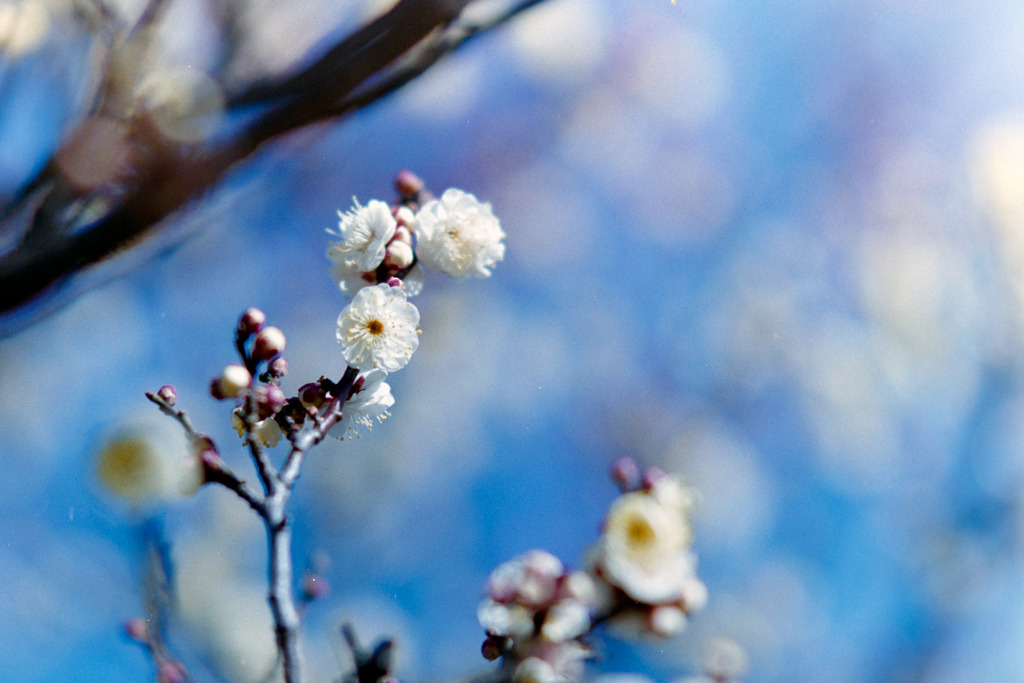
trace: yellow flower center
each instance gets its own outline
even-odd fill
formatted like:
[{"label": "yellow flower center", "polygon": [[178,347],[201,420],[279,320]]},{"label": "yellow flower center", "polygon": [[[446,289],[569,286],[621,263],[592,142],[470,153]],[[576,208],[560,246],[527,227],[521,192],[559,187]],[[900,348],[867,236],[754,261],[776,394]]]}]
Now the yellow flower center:
[{"label": "yellow flower center", "polygon": [[628,522],[626,528],[626,536],[628,544],[635,548],[641,548],[645,546],[649,546],[655,539],[656,534],[654,530],[646,520],[639,516],[634,516]]}]

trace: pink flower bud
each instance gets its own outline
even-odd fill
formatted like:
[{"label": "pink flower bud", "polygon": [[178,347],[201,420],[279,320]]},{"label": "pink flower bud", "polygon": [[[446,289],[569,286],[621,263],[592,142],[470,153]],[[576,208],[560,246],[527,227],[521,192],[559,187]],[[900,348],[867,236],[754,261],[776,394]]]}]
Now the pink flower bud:
[{"label": "pink flower bud", "polygon": [[396,230],[389,244],[393,244],[396,242],[400,242],[412,247],[413,243],[413,237],[410,229],[400,225]]},{"label": "pink flower bud", "polygon": [[282,357],[277,357],[268,365],[268,373],[275,378],[280,378],[285,376],[289,368],[288,362]]},{"label": "pink flower bud", "polygon": [[330,592],[330,583],[323,577],[308,571],[304,576],[303,585],[303,591],[309,600],[325,598]]},{"label": "pink flower bud", "polygon": [[616,458],[611,467],[611,476],[613,480],[623,492],[627,492],[635,490],[639,487],[641,479],[641,472],[640,467],[636,460],[630,456],[623,455]]},{"label": "pink flower bud", "polygon": [[238,330],[241,336],[247,337],[258,332],[262,327],[266,319],[265,313],[258,308],[250,307],[241,316],[238,326]]},{"label": "pink flower bud", "polygon": [[403,198],[408,199],[416,199],[419,193],[423,190],[424,182],[417,176],[413,173],[407,170],[402,170],[396,175],[395,182],[396,189]]},{"label": "pink flower bud", "polygon": [[642,480],[643,488],[649,490],[655,486],[658,482],[668,476],[664,470],[656,466],[652,466],[644,469]]},{"label": "pink flower bud", "polygon": [[393,269],[398,270],[405,269],[412,265],[413,261],[413,252],[411,247],[403,242],[399,241],[393,241],[388,246],[384,260],[384,264]]},{"label": "pink flower bud", "polygon": [[139,617],[132,617],[125,622],[123,626],[124,632],[127,636],[138,642],[146,642],[149,637],[148,626],[145,620]]},{"label": "pink flower bud", "polygon": [[174,406],[177,398],[177,393],[175,387],[168,385],[164,385],[158,390],[157,395],[162,399],[170,406]]},{"label": "pink flower bud", "polygon": [[319,408],[323,404],[324,398],[324,393],[319,383],[311,382],[301,386],[298,391],[298,397],[302,404],[307,407]]},{"label": "pink flower bud", "polygon": [[402,280],[396,277],[391,277],[387,279],[387,284],[391,287],[397,287],[401,288],[403,285]]},{"label": "pink flower bud", "polygon": [[[398,206],[394,212],[394,216],[399,228],[409,234],[408,228],[410,228],[414,225],[415,219],[415,214],[408,206]],[[396,236],[398,234],[396,230]]]},{"label": "pink flower bud", "polygon": [[180,662],[169,660],[164,660],[157,666],[157,679],[158,683],[184,683],[188,678],[183,666]]},{"label": "pink flower bud", "polygon": [[260,419],[265,419],[272,416],[282,409],[287,401],[283,391],[278,385],[260,385],[256,391],[256,400]]},{"label": "pink flower bud", "polygon": [[244,366],[237,364],[229,364],[224,369],[219,377],[214,379],[211,384],[211,394],[215,399],[235,398],[243,394],[251,384],[253,378]]},{"label": "pink flower bud", "polygon": [[269,360],[284,351],[286,344],[286,340],[285,336],[281,330],[275,327],[265,327],[257,334],[253,344],[252,357],[257,360]]}]

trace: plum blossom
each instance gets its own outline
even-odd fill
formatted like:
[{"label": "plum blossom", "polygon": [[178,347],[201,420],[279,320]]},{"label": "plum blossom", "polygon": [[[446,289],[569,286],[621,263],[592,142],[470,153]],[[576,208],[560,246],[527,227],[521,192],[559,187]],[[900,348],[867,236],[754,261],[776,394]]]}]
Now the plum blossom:
[{"label": "plum blossom", "polygon": [[341,237],[340,241],[332,242],[327,254],[333,261],[349,264],[355,270],[362,272],[373,271],[384,259],[388,243],[394,235],[397,224],[388,205],[381,200],[371,200],[366,206],[362,206],[353,198],[354,207],[346,213],[339,212],[339,231],[330,233]]},{"label": "plum blossom", "polygon": [[676,634],[685,627],[687,613],[701,609],[707,601],[706,587],[696,576],[696,555],[691,551],[692,535],[689,518],[695,504],[695,493],[678,479],[663,475],[649,478],[648,487],[622,494],[613,504],[606,519],[603,533],[591,556],[592,565],[601,578],[644,608],[638,613],[622,615],[621,625],[628,627],[631,615],[641,631],[667,636]]},{"label": "plum blossom", "polygon": [[419,343],[418,334],[419,313],[415,306],[406,300],[406,294],[402,287],[384,283],[359,289],[351,302],[339,315],[336,336],[342,347],[342,355],[349,366],[362,370],[380,368],[387,372],[393,372],[405,367]]},{"label": "plum blossom", "polygon": [[489,203],[480,202],[475,196],[458,189],[452,188],[445,191],[441,197],[424,204],[416,214],[415,230],[417,238],[416,251],[417,258],[427,267],[442,271],[458,279],[472,274],[477,277],[489,277],[493,266],[504,258],[505,246],[502,241],[505,235]]},{"label": "plum blossom", "polygon": [[368,430],[372,430],[374,420],[382,422],[390,415],[389,408],[394,405],[395,400],[391,392],[390,386],[384,381],[387,376],[386,372],[380,369],[373,369],[358,378],[355,385],[358,389],[344,404],[342,417],[329,432],[339,438],[351,438],[359,436],[358,427],[364,427]]},{"label": "plum blossom", "polygon": [[[256,422],[253,434],[263,445],[271,448],[277,445],[284,434],[274,417],[268,417]],[[232,425],[236,430],[241,438],[245,436],[245,424],[243,416],[243,408],[240,406],[232,412]]]},{"label": "plum blossom", "polygon": [[166,501],[195,493],[204,481],[202,469],[195,446],[181,431],[162,421],[142,419],[124,424],[108,436],[101,448],[98,460],[98,474],[100,480],[111,492],[136,504]]},{"label": "plum blossom", "polygon": [[488,585],[488,596],[478,607],[478,619],[488,636],[483,649],[488,658],[504,657],[504,664],[514,680],[531,681],[558,681],[577,680],[590,650],[578,640],[591,630],[593,605],[589,600],[597,595],[593,581],[582,572],[567,572],[559,559],[543,550],[533,550],[501,565],[492,573]]}]

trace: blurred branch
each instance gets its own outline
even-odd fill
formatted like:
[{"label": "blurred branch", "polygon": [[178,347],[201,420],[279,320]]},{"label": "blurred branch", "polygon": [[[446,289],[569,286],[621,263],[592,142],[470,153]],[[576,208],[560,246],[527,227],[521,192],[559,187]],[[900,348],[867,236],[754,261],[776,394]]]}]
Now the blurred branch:
[{"label": "blurred branch", "polygon": [[[26,226],[4,225],[0,229],[9,234],[19,231],[21,240],[0,257],[0,312],[10,313],[68,281],[73,276],[151,233],[159,223],[217,186],[227,173],[266,144],[311,124],[335,120],[375,102],[421,74],[473,36],[497,26],[541,0],[524,0],[483,24],[459,24],[459,15],[473,0],[400,0],[394,8],[336,44],[314,63],[292,75],[273,82],[257,83],[227,101],[229,110],[263,109],[227,140],[187,143],[170,138],[145,112],[129,112],[106,121],[101,114],[84,119],[65,144],[46,165],[43,173],[27,182],[7,206],[0,207],[0,219],[9,224],[22,219]],[[76,161],[87,165],[93,161],[82,150],[81,139],[95,140],[94,129],[101,125],[113,141],[123,146],[129,168],[112,173],[94,187],[82,186],[61,162],[77,139]],[[97,144],[87,151],[95,156],[110,153],[111,145]],[[149,4],[145,18],[159,14],[160,1]]]}]

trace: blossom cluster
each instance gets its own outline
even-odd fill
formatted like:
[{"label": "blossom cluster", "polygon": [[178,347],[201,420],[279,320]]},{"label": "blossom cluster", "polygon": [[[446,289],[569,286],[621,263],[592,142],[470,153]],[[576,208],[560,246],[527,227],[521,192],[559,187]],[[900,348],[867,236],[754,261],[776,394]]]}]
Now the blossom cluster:
[{"label": "blossom cluster", "polygon": [[423,289],[423,266],[460,279],[467,276],[488,277],[496,264],[504,259],[504,233],[489,203],[479,201],[474,195],[455,188],[448,189],[437,199],[425,191],[421,180],[409,172],[403,172],[395,179],[400,198],[393,206],[379,200],[371,200],[364,207],[356,199],[350,211],[340,213],[338,230],[328,232],[340,239],[331,243],[327,253],[332,262],[331,273],[343,293],[352,296],[363,287],[387,282],[391,277],[400,279],[408,296],[414,296]]},{"label": "blossom cluster", "polygon": [[598,624],[606,623],[621,635],[671,637],[685,629],[689,614],[702,608],[707,600],[707,589],[697,576],[690,517],[696,505],[696,494],[685,482],[654,467],[642,472],[633,459],[621,458],[612,470],[623,492],[612,504],[597,543],[588,551],[583,570],[569,571],[556,556],[536,549],[498,567],[490,577],[487,595],[478,610],[478,619],[487,634],[482,650],[486,659],[502,659],[502,666],[511,681],[549,683],[578,680],[590,652],[585,639]]}]

